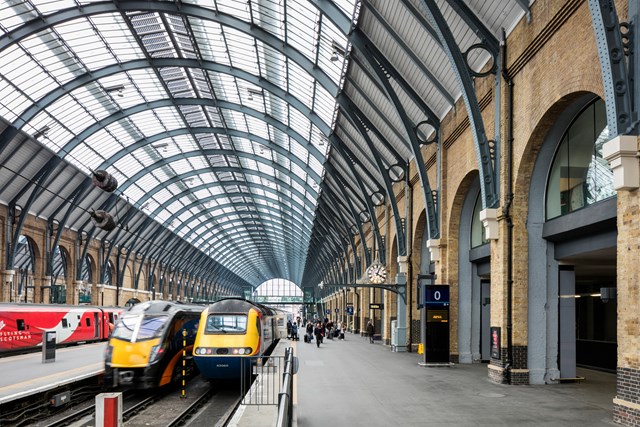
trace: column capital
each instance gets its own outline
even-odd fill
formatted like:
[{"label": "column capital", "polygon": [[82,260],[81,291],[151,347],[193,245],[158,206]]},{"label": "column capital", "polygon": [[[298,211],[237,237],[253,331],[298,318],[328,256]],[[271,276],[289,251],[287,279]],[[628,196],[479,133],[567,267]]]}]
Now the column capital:
[{"label": "column capital", "polygon": [[479,212],[479,216],[480,220],[484,225],[486,238],[489,240],[498,240],[498,223],[497,219],[499,210],[496,208],[485,208]]},{"label": "column capital", "polygon": [[426,245],[430,252],[430,260],[435,262],[436,261],[440,261],[440,256],[441,240],[439,239],[428,239]]},{"label": "column capital", "polygon": [[638,158],[638,141],[637,136],[631,135],[618,135],[604,144],[602,150],[602,155],[609,163],[613,172],[613,185],[616,190],[634,190],[640,188],[640,164]]},{"label": "column capital", "polygon": [[406,274],[408,270],[408,256],[399,256],[397,257],[398,267],[398,273],[404,273]]}]

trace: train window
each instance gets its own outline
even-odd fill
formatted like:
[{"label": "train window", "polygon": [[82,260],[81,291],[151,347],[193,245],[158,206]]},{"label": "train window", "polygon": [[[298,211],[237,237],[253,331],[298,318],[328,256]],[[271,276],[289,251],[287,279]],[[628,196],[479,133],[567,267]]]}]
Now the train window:
[{"label": "train window", "polygon": [[234,314],[221,315],[213,314],[208,317],[205,329],[205,333],[211,334],[232,332],[237,333],[242,333],[246,332],[247,326],[247,315],[232,315]]},{"label": "train window", "polygon": [[91,326],[91,323],[90,318],[87,317],[86,320],[86,326],[89,327]]},{"label": "train window", "polygon": [[19,331],[23,331],[27,328],[25,328],[25,323],[24,319],[17,319],[17,330]]},{"label": "train window", "polygon": [[67,328],[68,326],[68,322],[66,318],[63,318],[62,321],[62,326],[63,328]]}]

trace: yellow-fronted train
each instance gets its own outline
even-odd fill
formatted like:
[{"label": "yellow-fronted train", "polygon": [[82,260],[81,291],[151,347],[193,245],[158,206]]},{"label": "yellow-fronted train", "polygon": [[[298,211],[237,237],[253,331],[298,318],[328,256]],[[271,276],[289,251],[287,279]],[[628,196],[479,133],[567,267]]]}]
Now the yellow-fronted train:
[{"label": "yellow-fronted train", "polygon": [[254,362],[261,356],[268,354],[276,343],[278,339],[286,337],[286,319],[285,314],[278,311],[242,298],[226,298],[209,305],[202,313],[199,327],[194,346],[193,358],[202,376],[210,380],[239,378],[243,377],[247,378],[251,364],[246,361]]},{"label": "yellow-fronted train", "polygon": [[195,369],[192,358],[192,350],[203,306],[192,305],[162,301],[150,301],[134,305],[122,314],[112,333],[105,355],[105,384],[111,386],[120,386],[141,389],[150,389],[180,382],[183,372],[183,359],[185,360],[184,369],[187,376]]}]

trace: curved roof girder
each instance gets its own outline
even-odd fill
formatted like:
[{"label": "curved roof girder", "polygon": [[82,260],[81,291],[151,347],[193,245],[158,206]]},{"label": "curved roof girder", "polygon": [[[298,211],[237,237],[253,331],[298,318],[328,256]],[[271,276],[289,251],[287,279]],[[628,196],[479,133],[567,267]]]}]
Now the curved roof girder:
[{"label": "curved roof girder", "polygon": [[[282,147],[256,135],[247,132],[229,129],[212,127],[187,127],[164,132],[145,138],[139,140],[114,154],[103,162],[97,169],[104,169],[127,155],[132,153],[138,149],[173,137],[189,134],[193,135],[204,134],[224,134],[236,137],[245,138],[257,142],[271,150],[283,156],[288,156],[289,152]],[[303,162],[296,156],[292,156],[289,160],[305,171],[316,182],[320,183],[322,177],[313,170],[308,168],[308,164]]]},{"label": "curved roof girder", "polygon": [[[276,192],[274,193],[281,194],[268,187],[263,187],[257,184],[249,183],[242,181],[226,181],[223,183],[207,184],[203,184],[199,186],[193,187],[192,186],[192,190],[196,191],[213,187],[217,187],[227,185],[244,185],[252,188],[256,188],[265,191]],[[226,193],[218,195],[220,197],[230,197],[228,198],[237,197],[258,197],[265,200],[269,200],[273,202],[277,201],[277,199],[271,199],[257,195],[252,195],[249,193]],[[299,204],[294,199],[290,199],[291,204],[303,212],[304,206]],[[179,231],[184,226],[176,227],[175,231]],[[173,199],[178,200],[178,196],[175,195]]]},{"label": "curved roof girder", "polygon": [[[79,134],[65,145],[60,151],[61,154],[69,153],[74,149],[83,141],[96,132],[106,126],[128,116],[144,111],[165,107],[194,106],[210,106],[239,112],[263,121],[276,128],[296,141],[320,162],[324,161],[324,157],[317,148],[310,144],[308,140],[284,123],[276,119],[257,110],[238,104],[224,101],[200,98],[171,98],[142,103],[124,110],[120,110],[109,116],[95,123]],[[240,136],[245,133],[241,131],[234,131]],[[209,129],[204,126],[203,130]]]},{"label": "curved roof girder", "polygon": [[[249,202],[235,203],[231,202],[216,206],[216,208],[220,210],[228,208],[239,207],[252,207],[256,206],[260,209],[276,212],[278,212],[283,216],[289,217],[293,219],[298,219],[311,227],[313,222],[303,221],[309,218],[301,216],[295,211],[285,211],[266,205],[261,204],[257,205],[254,203]],[[190,209],[194,205],[186,205],[165,221],[169,223],[181,215],[186,211]],[[227,197],[223,194],[199,199],[199,203],[206,203],[221,197]],[[273,199],[260,195],[254,195],[253,199],[265,200],[266,201],[270,201]],[[295,221],[291,220],[292,224]]]},{"label": "curved roof girder", "polygon": [[[29,185],[25,185],[9,203],[7,211],[10,218],[6,218],[8,223],[15,223],[15,226],[9,232],[6,238],[10,245],[7,249],[6,264],[6,270],[10,270],[14,268],[15,256],[18,240],[24,226],[27,217],[32,205],[35,201],[44,191],[45,187],[44,183],[61,162],[52,157],[30,181]],[[17,202],[31,187],[30,183],[33,183],[33,188],[29,197],[25,205],[21,207],[21,212],[17,221],[15,221],[15,207]]]},{"label": "curved roof girder", "polygon": [[[281,216],[268,213],[263,213],[263,217],[259,219],[229,219],[225,221],[220,221],[220,218],[225,218],[228,214],[223,213],[214,217],[209,217],[192,228],[191,232],[195,234],[197,239],[201,238],[201,234],[198,234],[203,226],[213,224],[219,227],[238,224],[244,226],[252,226],[254,225],[245,223],[242,221],[254,221],[258,223],[254,226],[261,226],[263,222],[267,224],[272,224],[280,226],[273,229],[282,230],[286,230],[293,234],[299,238],[306,237],[310,237],[312,231],[302,229],[301,227],[297,227],[292,224],[288,224],[282,221],[275,221],[272,219],[281,219]],[[217,227],[213,227],[212,228],[208,228],[203,232],[214,232]],[[264,230],[252,230],[255,232],[260,232]],[[217,242],[219,240],[213,240],[213,242]],[[223,229],[222,232],[227,231]]]},{"label": "curved roof girder", "polygon": [[[336,102],[345,116],[353,118],[354,116],[357,117],[359,123],[367,127],[368,130],[375,134],[378,139],[382,144],[392,155],[395,159],[396,163],[402,166],[406,171],[407,167],[407,160],[402,157],[377,127],[372,123],[364,112],[343,92],[336,97]],[[374,158],[379,157],[379,152],[370,148]],[[354,110],[350,110],[349,107],[354,108]],[[354,123],[354,127],[358,128]]]},{"label": "curved roof girder", "polygon": [[[370,55],[365,55],[380,82],[383,86],[385,94],[393,104],[405,128],[411,150],[414,156],[418,174],[420,181],[427,210],[429,239],[438,239],[440,235],[439,218],[439,196],[440,192],[439,185],[434,199],[421,150],[421,145],[416,133],[417,127],[408,116],[398,96],[388,80],[388,75],[396,79],[400,76],[390,62],[374,47],[372,43],[365,40],[360,40],[364,48],[369,50]],[[401,257],[406,255],[406,238],[403,227],[398,218],[396,222],[396,230],[398,234],[398,253]],[[436,124],[430,121],[438,118],[429,118],[430,124],[434,127],[438,144],[440,143],[439,120]],[[393,193],[388,196],[394,204],[395,198]],[[359,40],[359,36],[355,34],[354,39]],[[405,177],[408,178],[408,174],[405,168]],[[385,174],[385,179],[388,180],[388,174]],[[395,217],[397,213],[397,208],[394,212]]]},{"label": "curved roof girder", "polygon": [[[451,108],[455,108],[455,99],[448,91],[424,64],[424,61],[419,58],[415,53],[390,25],[387,21],[371,2],[363,2],[363,6],[376,17],[378,21],[387,32],[402,49],[413,62],[425,75],[448,104]],[[439,124],[438,116],[428,107],[409,85],[408,86],[403,78],[399,83],[404,88],[411,89],[408,94],[412,100],[420,100],[422,104],[416,103],[423,111],[423,112],[429,116],[428,111]],[[371,43],[374,47],[376,46]]]},{"label": "curved roof girder", "polygon": [[[353,117],[347,112],[346,116],[358,130],[366,142],[374,157],[377,166],[382,176],[389,201],[392,205],[396,203],[390,179],[385,166],[382,162],[373,143],[367,134],[366,130],[360,121]],[[375,209],[370,197],[367,194],[361,179],[358,175],[356,180],[364,197],[375,232],[376,238],[378,242],[379,254],[379,259],[382,264],[385,264],[386,258],[386,248],[382,241],[381,234],[378,226]],[[396,204],[394,211],[394,217],[398,223],[400,219]],[[397,231],[399,234],[404,233],[401,226]],[[347,105],[351,105],[351,101],[347,101]],[[404,244],[405,250],[403,253],[406,253],[406,244]],[[329,170],[328,165],[324,168]],[[335,147],[339,150],[341,148]],[[337,178],[342,179],[342,177]]]},{"label": "curved roof girder", "polygon": [[[357,227],[360,238],[360,243],[365,250],[365,262],[368,267],[371,263],[371,252],[368,246],[364,231],[363,223],[360,218],[359,212],[356,211],[353,205],[351,198],[348,197],[343,186],[339,186],[339,190],[342,194],[342,196],[346,202],[352,216]],[[337,195],[333,195],[332,193],[329,193],[331,197],[337,198]],[[326,165],[330,167],[330,164]]]},{"label": "curved roof girder", "polygon": [[[141,206],[156,193],[171,184],[180,182],[189,177],[196,176],[207,173],[222,172],[231,172],[258,177],[280,185],[289,187],[288,183],[280,179],[260,171],[228,166],[223,167],[203,168],[179,174],[149,190],[135,205]],[[126,189],[136,181],[151,171],[170,164],[174,161],[199,156],[202,152],[206,155],[223,154],[234,150],[203,150],[180,154],[161,160],[132,176],[135,180],[131,179],[121,185],[122,190]],[[229,185],[245,185],[253,188],[270,189],[288,200],[290,196],[277,189],[272,189],[268,186],[264,186],[256,183],[234,180],[227,180],[197,186],[189,187],[190,190],[201,189]],[[245,157],[270,166],[289,177],[301,186],[311,188],[302,179],[279,165],[275,165],[263,158],[251,154],[235,153],[239,157]],[[175,195],[158,206],[151,215],[155,216],[167,206],[183,197],[184,192]],[[298,190],[292,187],[288,191],[305,201],[305,205],[311,209],[315,209],[307,197]]]},{"label": "curved roof girder", "polygon": [[[625,56],[620,54],[621,58],[614,58],[614,55],[625,51],[618,16],[614,2],[603,3],[598,1],[589,0],[588,3],[597,45],[600,66],[604,88],[606,112],[610,138],[623,134],[637,134],[638,125],[637,112],[640,108],[636,104],[636,110],[633,109],[633,103],[640,100],[635,98],[630,89],[634,87],[630,82]],[[629,20],[636,23],[635,28],[636,32],[640,31],[638,24],[639,13],[637,7],[629,11],[630,15],[635,12],[637,16],[630,16]],[[640,53],[637,46],[636,51],[629,62],[633,61]],[[636,35],[632,43],[639,39]],[[640,94],[640,90],[636,89],[636,93]]]},{"label": "curved roof girder", "polygon": [[[264,205],[261,208],[270,212],[260,212],[260,214],[270,218],[283,217],[287,217],[291,218],[289,213],[273,207]],[[291,230],[297,230],[303,237],[307,232],[311,233],[311,229],[308,229],[301,226],[296,222],[288,218],[282,225]],[[209,215],[205,212],[202,212],[202,215],[207,215],[207,220],[215,220],[217,221],[221,218],[225,218],[231,214],[227,213],[223,213],[213,216]],[[229,203],[224,205],[229,207],[242,206],[256,206],[251,203]],[[244,220],[240,218],[238,219],[229,220],[228,222],[236,222]],[[242,211],[239,213],[257,213],[259,212],[248,212]],[[195,227],[191,230],[195,231],[197,228]],[[217,224],[221,225],[224,224],[220,222]],[[259,221],[261,219],[255,219],[255,221]],[[254,220],[248,218],[246,220]]]},{"label": "curved roof girder", "polygon": [[[497,184],[497,175],[499,171],[499,166],[494,170],[492,149],[489,144],[469,68],[466,63],[462,54],[446,21],[434,0],[420,0],[419,4],[425,15],[432,25],[450,62],[462,94],[473,137],[478,165],[482,179],[480,180],[483,208],[494,208],[500,204],[499,190]],[[499,147],[499,132],[495,132],[495,146]],[[500,77],[496,78],[497,93],[499,93]],[[496,111],[496,116],[499,115],[499,107]],[[499,122],[497,117],[495,122]]]},{"label": "curved roof girder", "polygon": [[293,61],[310,75],[330,93],[335,96],[339,91],[339,87],[327,74],[294,48],[282,40],[258,26],[222,12],[187,3],[176,4],[172,2],[150,2],[135,0],[120,0],[116,3],[112,2],[105,2],[86,4],[80,6],[62,10],[48,15],[36,18],[8,33],[4,37],[0,37],[0,52],[10,45],[50,27],[81,17],[87,17],[98,14],[136,12],[140,11],[164,13],[194,17],[207,21],[215,22],[246,34],[264,43]]},{"label": "curved roof girder", "polygon": [[[286,227],[282,227],[280,223],[268,218],[262,218],[260,222],[261,230],[255,232],[260,233],[268,230],[272,233],[265,233],[270,237],[279,236],[277,237],[285,238],[285,244],[290,243],[288,240],[290,239],[294,242],[303,237],[309,238],[310,236],[292,228]],[[223,222],[219,222],[214,218],[210,218],[200,223],[197,228],[193,228],[193,232],[196,236],[195,241],[203,237],[201,235],[214,231],[212,228],[208,228],[200,233],[200,228],[212,224],[212,223],[220,227],[229,224],[237,224],[237,220],[230,220]],[[252,232],[244,232],[249,236],[257,236]],[[211,240],[211,244],[221,241],[219,238],[215,240]],[[226,238],[231,234],[225,232],[228,230],[223,230]],[[203,247],[204,243],[198,246],[199,247]]]}]

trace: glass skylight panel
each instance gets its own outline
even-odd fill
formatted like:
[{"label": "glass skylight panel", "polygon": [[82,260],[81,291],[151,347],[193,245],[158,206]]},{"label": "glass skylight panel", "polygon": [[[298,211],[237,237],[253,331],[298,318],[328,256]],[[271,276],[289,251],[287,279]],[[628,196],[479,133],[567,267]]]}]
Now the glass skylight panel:
[{"label": "glass skylight panel", "polygon": [[27,108],[31,105],[31,101],[21,93],[8,83],[9,82],[0,76],[0,115],[6,119],[14,122],[18,116],[18,112],[20,112]]},{"label": "glass skylight panel", "polygon": [[334,113],[336,104],[335,99],[322,85],[317,84],[316,87],[315,93],[314,112],[326,123],[331,126],[333,122]]},{"label": "glass skylight panel", "polygon": [[309,133],[311,123],[307,116],[306,116],[297,110],[293,108],[289,108],[289,117],[290,115],[289,126],[301,135],[306,138]]},{"label": "glass skylight panel", "polygon": [[[140,91],[146,102],[162,99],[166,99],[168,96],[162,84],[158,79],[153,69],[143,69],[131,70],[127,72],[133,83]],[[128,89],[125,86],[125,91]]]},{"label": "glass skylight panel", "polygon": [[311,6],[309,2],[293,1],[287,1],[287,34],[289,44],[298,50],[312,61],[314,60],[315,46],[315,38],[317,29],[318,11],[315,7]]},{"label": "glass skylight panel", "polygon": [[313,83],[309,80],[304,79],[309,76],[305,74],[297,74],[291,73],[291,82],[289,86],[289,90],[296,98],[300,100],[310,109],[315,108],[313,104],[312,96],[313,92]]},{"label": "glass skylight panel", "polygon": [[215,22],[202,20],[198,18],[188,17],[195,41],[198,46],[203,59],[227,65],[229,65],[229,59],[222,34],[222,26]]},{"label": "glass skylight panel", "polygon": [[[3,1],[0,5],[0,28],[6,28],[10,31],[16,27],[21,25],[25,22],[38,17],[30,3],[20,2],[11,2]],[[0,34],[4,34],[4,31],[0,30]]]},{"label": "glass skylight panel", "polygon": [[248,2],[243,0],[217,0],[215,3],[217,6],[219,12],[228,14],[241,19],[244,21],[250,21],[251,17],[249,11]]},{"label": "glass skylight panel", "polygon": [[144,169],[144,165],[138,161],[135,157],[131,156],[126,156],[121,159],[117,161],[114,165],[116,167],[126,175],[131,176],[140,171]]},{"label": "glass skylight panel", "polygon": [[51,116],[56,118],[56,120],[65,125],[69,130],[75,134],[77,134],[95,122],[95,119],[88,114],[87,110],[76,102],[71,97],[67,96],[60,99],[49,107],[47,109]]},{"label": "glass skylight panel", "polygon": [[62,43],[58,36],[51,30],[40,32],[40,36],[26,39],[22,42],[22,46],[40,65],[44,70],[55,78],[60,83],[65,83],[75,76],[84,73],[85,69],[71,53],[69,48]]},{"label": "glass skylight panel", "polygon": [[[132,200],[138,200],[146,194],[146,192],[141,188],[136,185],[132,185],[123,190],[123,194],[127,197]],[[109,172],[112,173],[118,180],[118,174],[114,173],[112,170],[108,169]],[[125,177],[121,177],[119,178],[123,178]]]},{"label": "glass skylight panel", "polygon": [[[208,74],[212,79],[213,85],[218,99],[228,101],[234,103],[240,103],[240,98],[236,85],[236,79],[232,75],[221,73],[216,73],[208,72]],[[241,95],[247,96],[247,91]],[[243,81],[240,81],[246,85],[247,83]],[[262,97],[255,97],[260,98],[260,102]]]},{"label": "glass skylight panel", "polygon": [[0,72],[5,78],[31,98],[37,100],[52,90],[58,87],[58,84],[41,69],[38,64],[34,61],[23,51],[11,49],[8,49],[3,52],[3,60],[0,64]]},{"label": "glass skylight panel", "polygon": [[258,70],[256,62],[256,52],[254,44],[254,37],[237,30],[229,27],[225,27],[224,30],[226,40],[228,47],[228,52],[233,66],[247,71],[253,74],[257,74]]},{"label": "glass skylight panel", "polygon": [[101,156],[97,155],[95,151],[91,149],[85,144],[81,144],[74,150],[68,155],[70,161],[75,164],[79,164],[84,165],[86,170],[96,170],[103,163],[103,159]]},{"label": "glass skylight panel", "polygon": [[163,209],[164,210],[159,211],[155,217],[156,221],[157,221],[161,224],[163,224],[167,222],[171,216],[171,212]]},{"label": "glass skylight panel", "polygon": [[113,57],[89,21],[85,19],[79,19],[63,23],[54,28],[62,40],[66,43],[82,62],[86,66],[90,69],[94,70],[113,63]]}]

